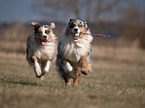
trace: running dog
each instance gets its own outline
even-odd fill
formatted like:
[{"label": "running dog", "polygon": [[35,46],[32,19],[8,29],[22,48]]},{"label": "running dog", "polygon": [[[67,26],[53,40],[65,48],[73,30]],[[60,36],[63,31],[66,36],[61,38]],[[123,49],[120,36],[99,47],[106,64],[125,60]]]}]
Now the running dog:
[{"label": "running dog", "polygon": [[57,70],[59,74],[64,80],[66,85],[70,86],[71,85],[71,81],[73,78],[74,86],[78,86],[79,81],[79,77],[81,73],[85,75],[87,75],[90,70],[91,72],[91,65],[90,58],[92,51],[91,47],[91,43],[93,39],[93,37],[89,34],[91,34],[86,22],[84,20],[76,19],[70,19],[70,20],[63,33],[61,37],[60,38],[58,46],[58,51],[57,58],[56,62]]},{"label": "running dog", "polygon": [[43,81],[44,77],[44,74],[49,71],[51,61],[53,60],[55,54],[56,48],[55,50],[56,46],[56,37],[54,33],[53,32],[54,27],[55,29],[55,24],[53,23],[51,23],[47,25],[42,25],[36,22],[32,22],[31,25],[32,26],[34,27],[34,33],[31,34],[28,38],[27,43],[27,47],[26,51],[27,53],[27,57],[26,55],[27,60],[32,67],[33,65],[33,68],[35,72],[36,77],[41,78]]}]

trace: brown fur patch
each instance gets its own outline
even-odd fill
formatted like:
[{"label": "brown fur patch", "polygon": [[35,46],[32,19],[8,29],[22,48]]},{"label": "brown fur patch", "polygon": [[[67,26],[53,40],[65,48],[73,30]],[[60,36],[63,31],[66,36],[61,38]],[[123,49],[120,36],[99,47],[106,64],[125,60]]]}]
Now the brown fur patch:
[{"label": "brown fur patch", "polygon": [[81,22],[80,24],[79,22],[78,26],[82,26]]},{"label": "brown fur patch", "polygon": [[80,71],[81,70],[77,68],[75,69],[74,70],[77,78],[74,80],[74,86],[77,87],[79,82]]},{"label": "brown fur patch", "polygon": [[53,38],[52,35],[48,35],[48,38],[51,39]]},{"label": "brown fur patch", "polygon": [[67,74],[66,73],[66,78],[67,80],[66,85],[68,86],[72,85],[71,84],[72,77],[71,79],[70,76]]},{"label": "brown fur patch", "polygon": [[76,22],[73,22],[74,25],[76,25]]},{"label": "brown fur patch", "polygon": [[82,56],[79,62],[81,67],[86,70],[88,70],[88,66],[87,61],[88,52],[84,55],[86,56]]},{"label": "brown fur patch", "polygon": [[50,30],[46,30],[45,33],[48,34],[50,33]]},{"label": "brown fur patch", "polygon": [[40,38],[41,40],[40,35],[39,37],[36,33],[35,35],[35,39],[37,43],[41,43]]},{"label": "brown fur patch", "polygon": [[37,58],[33,57],[32,56],[33,61],[37,61]]}]

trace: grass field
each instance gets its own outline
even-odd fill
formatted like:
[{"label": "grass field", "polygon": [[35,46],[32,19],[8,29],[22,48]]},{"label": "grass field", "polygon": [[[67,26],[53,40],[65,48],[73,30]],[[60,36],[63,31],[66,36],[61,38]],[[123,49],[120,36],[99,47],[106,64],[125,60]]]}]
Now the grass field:
[{"label": "grass field", "polygon": [[0,108],[145,108],[145,51],[139,49],[125,48],[100,47],[93,47],[92,65],[93,71],[87,76],[81,76],[80,83],[79,87],[66,87],[63,82],[58,78],[58,74],[55,70],[55,63],[53,62],[50,72],[46,74],[45,80],[42,81],[36,78],[35,77],[33,70],[28,64],[25,59],[25,55],[21,54],[0,53]]}]

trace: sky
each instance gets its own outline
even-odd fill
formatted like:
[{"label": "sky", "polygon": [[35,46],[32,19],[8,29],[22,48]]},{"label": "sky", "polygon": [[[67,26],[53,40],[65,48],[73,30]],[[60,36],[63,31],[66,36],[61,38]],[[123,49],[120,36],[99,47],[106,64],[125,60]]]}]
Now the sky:
[{"label": "sky", "polygon": [[40,18],[38,13],[33,10],[32,7],[33,0],[0,0],[0,21],[4,21],[8,22],[15,21],[23,21],[21,22],[25,21],[24,22],[28,20],[38,19]]},{"label": "sky", "polygon": [[[46,16],[42,16],[38,10],[33,8],[32,6],[36,0],[0,0],[0,22],[10,22],[14,21],[25,22],[41,20],[46,20],[47,18]],[[145,0],[134,0],[136,4],[137,4],[140,9],[145,10]]]}]

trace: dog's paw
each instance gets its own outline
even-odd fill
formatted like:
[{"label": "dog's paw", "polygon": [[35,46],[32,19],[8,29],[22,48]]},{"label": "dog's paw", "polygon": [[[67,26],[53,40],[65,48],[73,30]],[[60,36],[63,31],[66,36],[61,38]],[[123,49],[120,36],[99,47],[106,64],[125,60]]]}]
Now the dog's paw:
[{"label": "dog's paw", "polygon": [[40,77],[40,80],[44,80],[44,75]]},{"label": "dog's paw", "polygon": [[35,68],[34,66],[34,72],[35,70],[36,77],[40,78],[42,73],[41,70],[41,68]]},{"label": "dog's paw", "polygon": [[37,78],[40,78],[41,76],[41,72],[35,72]]},{"label": "dog's paw", "polygon": [[76,75],[74,73],[73,67],[69,64],[71,63],[66,63],[65,68],[64,66],[65,71],[71,78],[76,79]]}]

